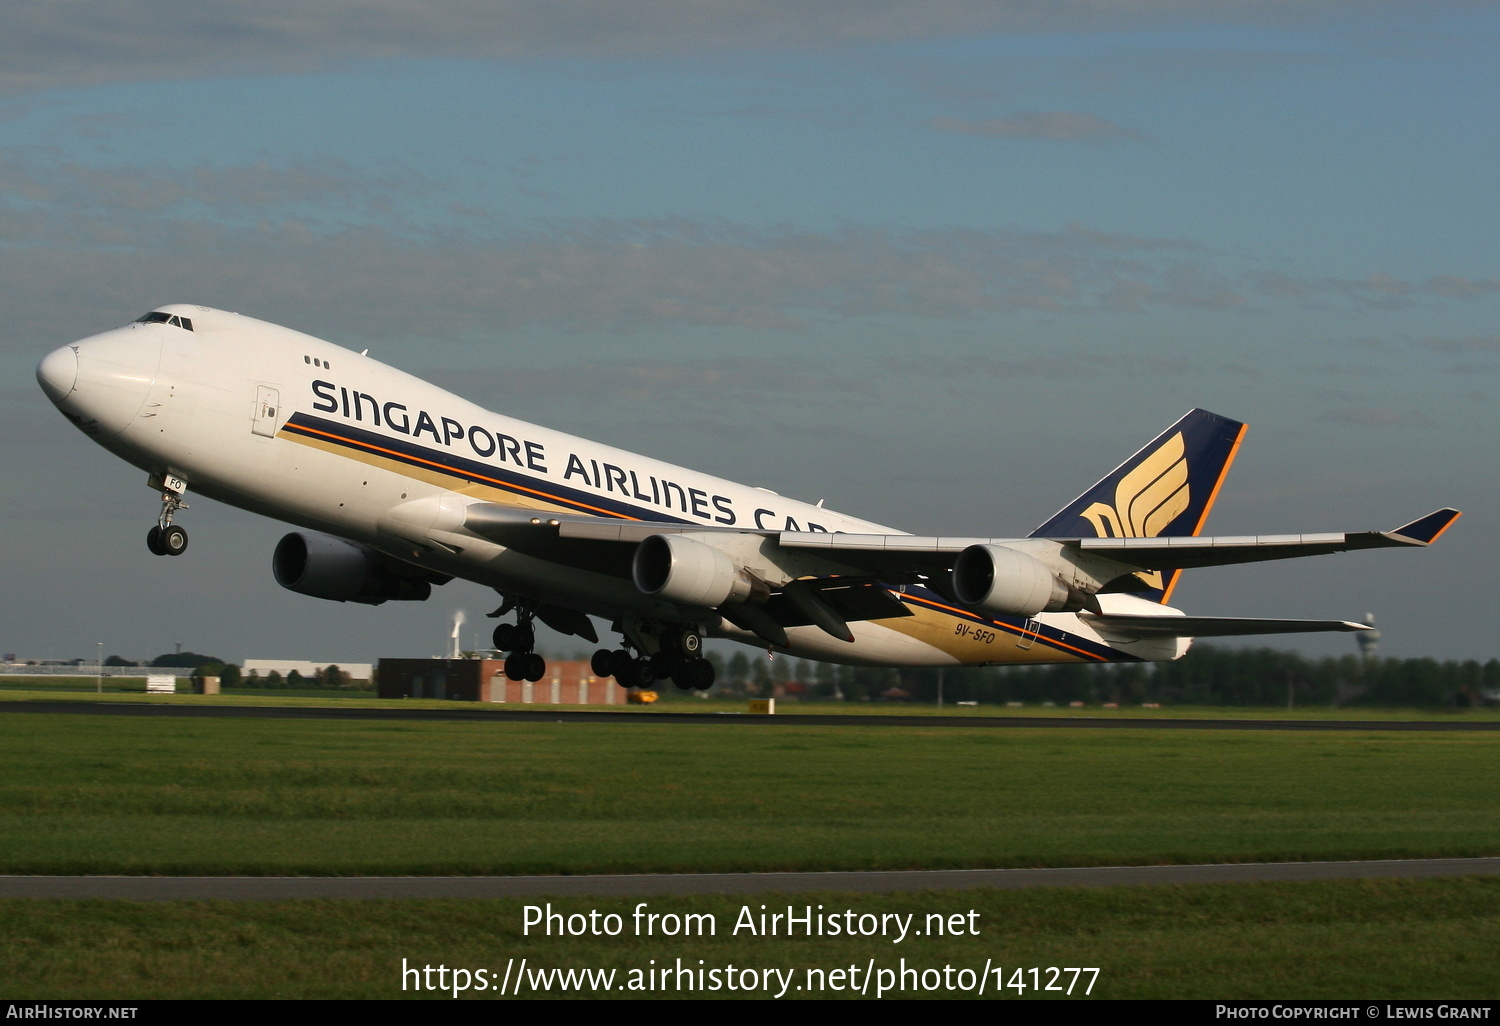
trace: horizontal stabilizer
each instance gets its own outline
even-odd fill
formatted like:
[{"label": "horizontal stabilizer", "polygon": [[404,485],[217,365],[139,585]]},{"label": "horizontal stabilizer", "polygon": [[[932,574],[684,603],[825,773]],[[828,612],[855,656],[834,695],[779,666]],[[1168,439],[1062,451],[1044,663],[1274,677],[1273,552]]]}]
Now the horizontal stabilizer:
[{"label": "horizontal stabilizer", "polygon": [[1098,614],[1080,613],[1080,617],[1084,622],[1106,634],[1131,638],[1218,637],[1321,632],[1354,632],[1374,629],[1368,625],[1349,621],[1255,618]]}]

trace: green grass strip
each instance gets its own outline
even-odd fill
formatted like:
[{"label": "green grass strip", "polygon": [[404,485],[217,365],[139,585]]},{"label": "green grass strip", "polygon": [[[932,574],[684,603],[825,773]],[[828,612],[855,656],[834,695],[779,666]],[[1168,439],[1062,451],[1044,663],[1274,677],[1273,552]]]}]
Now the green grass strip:
[{"label": "green grass strip", "polygon": [[[646,898],[646,912],[711,915],[717,930],[712,937],[635,936],[631,916],[638,899],[567,899],[551,902],[556,913],[617,913],[624,929],[618,937],[522,935],[523,906],[541,901],[324,901],[242,902],[0,901],[0,998],[280,998],[453,999],[453,994],[419,990],[401,966],[486,969],[489,988],[524,957],[532,970],[614,969],[616,988],[661,967],[778,969],[792,975],[788,998],[859,996],[845,992],[808,993],[808,969],[859,968],[936,970],[980,972],[988,960],[1010,984],[1016,968],[1090,966],[1101,969],[1090,998],[1293,999],[1494,998],[1493,952],[1500,943],[1500,880],[1485,878],[936,893],[882,896],[838,894]],[[919,929],[929,914],[954,915],[978,927],[978,936],[772,937],[731,932],[743,908],[758,916],[764,904],[768,910],[912,914]],[[685,990],[676,975],[667,990],[560,990],[524,996],[581,997],[765,997],[764,992]],[[918,977],[906,991],[885,997],[976,997],[976,992],[925,989]],[[1006,987],[999,1000],[1067,997],[1032,991],[1030,974],[1022,974],[1025,990]],[[494,1000],[495,992],[470,990],[463,997]]]},{"label": "green grass strip", "polygon": [[1500,737],[1491,734],[1025,730],[901,727],[733,726],[156,719],[31,714],[0,716],[0,872],[89,873],[384,875],[954,868],[1500,855]]}]

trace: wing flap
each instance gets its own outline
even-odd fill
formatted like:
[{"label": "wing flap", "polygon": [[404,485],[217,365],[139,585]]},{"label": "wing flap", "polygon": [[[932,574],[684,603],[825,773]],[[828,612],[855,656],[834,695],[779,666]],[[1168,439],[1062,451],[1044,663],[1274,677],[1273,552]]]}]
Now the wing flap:
[{"label": "wing flap", "polygon": [[[629,527],[636,523],[565,514],[555,514],[485,502],[469,504],[464,511],[464,528],[474,534],[533,557],[575,568],[593,570],[615,576],[629,577],[633,546],[622,544],[623,537],[610,537],[604,530],[590,536],[583,531],[597,520],[600,528],[612,526]],[[580,535],[563,538],[562,527],[565,522]]]},{"label": "wing flap", "polygon": [[[911,616],[912,612],[906,605],[892,596],[887,589],[875,582],[851,582],[838,577],[790,583],[815,593],[817,599],[843,622],[886,619]],[[784,628],[817,624],[818,620],[783,592],[772,596],[763,608]]]}]

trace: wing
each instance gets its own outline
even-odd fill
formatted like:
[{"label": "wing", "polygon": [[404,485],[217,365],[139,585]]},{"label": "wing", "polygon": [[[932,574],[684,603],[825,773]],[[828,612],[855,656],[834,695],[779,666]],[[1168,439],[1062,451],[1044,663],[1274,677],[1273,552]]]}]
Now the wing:
[{"label": "wing", "polygon": [[[1030,616],[1043,611],[1076,611],[1098,628],[1132,636],[1222,636],[1363,628],[1345,621],[1304,621],[1105,614],[1096,596],[1114,590],[1131,590],[1129,582],[1139,573],[1290,558],[1380,547],[1424,547],[1436,540],[1461,514],[1443,508],[1391,531],[1233,537],[1002,539],[764,531],[533,512],[487,502],[465,507],[465,530],[549,562],[634,580],[643,590],[690,607],[714,609],[726,619],[777,644],[785,644],[785,628],[811,624],[842,640],[852,640],[848,622],[910,615],[891,588],[917,583],[988,616]],[[647,542],[653,547],[656,570],[640,570]],[[679,570],[694,583],[678,589],[668,578]]]},{"label": "wing", "polygon": [[[693,550],[734,550],[734,559],[728,564],[736,577],[748,577],[745,600],[704,603],[735,625],[779,646],[787,645],[786,628],[813,625],[842,640],[854,641],[849,622],[902,617],[913,615],[881,582],[820,559],[800,561],[796,571],[788,571],[766,555],[776,550],[778,532],[709,527],[695,524],[631,521],[574,514],[540,514],[487,502],[466,506],[464,528],[512,549],[558,564],[629,579],[636,578],[636,561],[643,543],[672,535],[684,536]],[[752,569],[734,564],[753,563]]]},{"label": "wing", "polygon": [[1461,514],[1455,509],[1442,509],[1388,532],[1338,533],[1228,537],[1184,536],[1143,538],[997,539],[833,534],[779,533],[779,542],[783,547],[825,551],[832,557],[899,574],[903,567],[929,573],[946,564],[950,570],[955,556],[972,546],[1002,546],[1024,551],[1040,549],[1038,541],[1081,553],[1105,557],[1131,568],[1128,572],[1181,569],[1300,557],[1371,548],[1431,545]]},{"label": "wing", "polygon": [[1077,544],[1082,551],[1103,554],[1149,569],[1165,570],[1212,566],[1299,557],[1373,548],[1431,545],[1461,514],[1455,509],[1441,509],[1388,532],[1338,533],[1298,535],[1227,537],[1096,538],[1080,539]]}]

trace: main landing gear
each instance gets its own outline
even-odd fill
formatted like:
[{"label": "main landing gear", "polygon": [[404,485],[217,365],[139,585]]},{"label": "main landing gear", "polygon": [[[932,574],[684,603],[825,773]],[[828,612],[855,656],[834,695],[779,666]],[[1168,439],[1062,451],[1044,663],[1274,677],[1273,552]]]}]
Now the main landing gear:
[{"label": "main landing gear", "polygon": [[505,675],[511,680],[537,682],[543,677],[546,671],[545,659],[533,650],[535,643],[534,613],[523,607],[518,611],[516,624],[503,623],[496,625],[492,637],[495,649],[509,653],[504,662]]},{"label": "main landing gear", "polygon": [[[703,637],[693,627],[679,627],[665,630],[654,636],[641,631],[633,645],[614,650],[600,649],[592,656],[591,667],[596,677],[613,677],[621,687],[632,688],[646,687],[658,680],[671,679],[679,689],[706,691],[714,684],[715,668],[702,654]],[[656,651],[645,654],[649,642],[655,642]]]},{"label": "main landing gear", "polygon": [[171,523],[177,510],[189,508],[181,498],[186,489],[186,482],[172,475],[154,475],[149,482],[153,487],[161,488],[162,509],[156,525],[147,532],[147,547],[155,555],[181,555],[188,543],[188,533],[182,527]]}]

